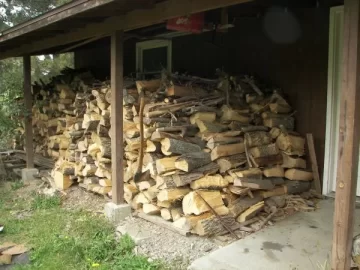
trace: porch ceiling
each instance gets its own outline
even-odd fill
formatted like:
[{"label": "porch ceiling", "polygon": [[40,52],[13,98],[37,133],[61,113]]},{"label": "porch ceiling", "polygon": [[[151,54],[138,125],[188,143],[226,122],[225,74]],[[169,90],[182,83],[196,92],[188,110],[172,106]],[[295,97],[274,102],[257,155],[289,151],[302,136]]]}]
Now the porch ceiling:
[{"label": "porch ceiling", "polygon": [[0,60],[11,57],[49,53],[57,53],[84,41],[109,36],[113,31],[121,29],[127,31],[159,23],[171,18],[228,6],[253,1],[250,0],[140,0],[75,0],[75,1],[50,11],[40,16],[11,28],[0,34]]}]

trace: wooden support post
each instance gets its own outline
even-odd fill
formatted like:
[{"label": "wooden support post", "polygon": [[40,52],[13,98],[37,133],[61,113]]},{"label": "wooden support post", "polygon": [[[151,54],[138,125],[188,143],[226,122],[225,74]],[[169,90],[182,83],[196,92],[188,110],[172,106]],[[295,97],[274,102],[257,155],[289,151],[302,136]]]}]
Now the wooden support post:
[{"label": "wooden support post", "polygon": [[112,91],[111,102],[111,130],[112,132],[111,141],[112,171],[112,197],[113,203],[118,205],[123,203],[124,199],[124,187],[123,176],[124,172],[123,165],[123,31],[121,30],[113,33],[111,37],[111,87]]},{"label": "wooden support post", "polygon": [[360,26],[359,24],[360,0],[344,0],[344,39],[342,75],[341,98],[339,128],[340,133],[337,172],[334,223],[332,254],[332,270],[345,270],[350,269],[354,219],[355,200],[358,170],[359,148],[360,120],[360,110],[359,59],[360,55],[359,46],[359,36]]},{"label": "wooden support post", "polygon": [[27,168],[34,168],[34,156],[33,141],[32,118],[32,104],[31,81],[31,59],[29,55],[23,57],[23,73],[24,79],[23,84],[24,98],[24,102],[26,113],[24,118],[25,126],[25,140],[26,154],[26,158]]}]

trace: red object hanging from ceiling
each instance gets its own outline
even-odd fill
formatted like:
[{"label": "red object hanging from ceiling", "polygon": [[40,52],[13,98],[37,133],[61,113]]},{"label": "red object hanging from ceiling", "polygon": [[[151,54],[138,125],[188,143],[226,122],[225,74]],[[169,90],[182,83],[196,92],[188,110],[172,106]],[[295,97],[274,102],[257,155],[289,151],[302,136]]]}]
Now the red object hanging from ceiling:
[{"label": "red object hanging from ceiling", "polygon": [[203,13],[190,14],[192,15],[178,17],[171,19],[167,21],[167,29],[170,30],[180,31],[184,32],[201,33],[203,32],[204,24],[205,20],[204,17],[204,13],[202,12]]}]

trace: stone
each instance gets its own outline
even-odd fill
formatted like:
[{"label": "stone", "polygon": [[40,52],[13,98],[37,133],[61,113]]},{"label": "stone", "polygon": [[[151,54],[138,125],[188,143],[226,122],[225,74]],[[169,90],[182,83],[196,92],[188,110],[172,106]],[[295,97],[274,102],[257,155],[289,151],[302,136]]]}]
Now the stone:
[{"label": "stone", "polygon": [[142,244],[153,235],[151,231],[146,229],[147,228],[143,228],[137,224],[124,224],[126,225],[121,225],[116,228],[116,232],[123,236],[127,234],[128,235],[132,238],[136,245],[140,245]]},{"label": "stone", "polygon": [[114,203],[110,202],[106,204],[104,209],[105,215],[111,222],[115,224],[119,224],[122,221],[127,217],[131,215],[131,209],[130,205],[125,204],[117,205]]},{"label": "stone", "polygon": [[37,178],[33,175],[37,175],[39,173],[38,169],[34,168],[25,168],[21,170],[22,181],[26,184],[27,182],[35,180]]}]

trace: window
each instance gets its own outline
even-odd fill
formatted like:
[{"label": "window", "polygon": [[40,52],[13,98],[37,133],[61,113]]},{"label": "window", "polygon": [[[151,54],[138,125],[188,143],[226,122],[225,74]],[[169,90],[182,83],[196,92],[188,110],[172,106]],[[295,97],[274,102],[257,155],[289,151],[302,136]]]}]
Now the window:
[{"label": "window", "polygon": [[172,45],[170,40],[152,40],[150,41],[140,42],[136,44],[136,64],[137,74],[138,78],[144,79],[156,75],[160,74],[163,69],[167,70],[171,72],[172,67],[171,66],[172,63],[171,58]]}]

